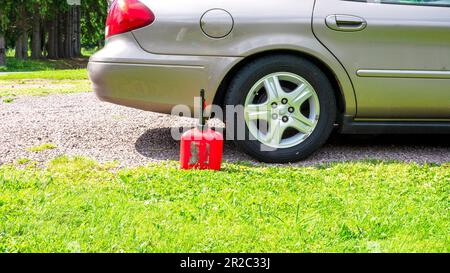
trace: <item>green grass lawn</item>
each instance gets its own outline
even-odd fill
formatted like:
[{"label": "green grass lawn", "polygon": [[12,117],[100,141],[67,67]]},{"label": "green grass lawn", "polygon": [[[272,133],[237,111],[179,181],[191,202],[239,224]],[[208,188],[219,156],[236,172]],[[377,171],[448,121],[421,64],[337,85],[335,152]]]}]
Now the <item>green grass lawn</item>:
[{"label": "green grass lawn", "polygon": [[[19,72],[42,71],[62,70],[75,69],[86,68],[87,62],[89,57],[95,53],[98,49],[96,48],[92,49],[88,49],[82,48],[82,57],[70,59],[58,59],[54,60],[50,59],[34,60],[29,59],[25,60],[18,60],[14,58],[14,50],[8,50],[6,56],[6,66],[0,66],[0,72]],[[28,54],[31,55],[31,52]]]},{"label": "green grass lawn", "polygon": [[450,180],[450,165],[423,165],[389,162],[351,162],[314,167],[268,167],[245,164],[225,164],[222,172],[181,171],[174,162],[118,170],[113,163],[101,165],[90,159],[61,157],[49,162],[46,168],[38,167],[29,160],[21,160],[15,165],[0,166],[0,252],[318,252],[450,252],[450,216],[449,212]]},{"label": "green grass lawn", "polygon": [[41,71],[51,71],[55,70],[74,69],[85,68],[87,61],[87,57],[80,58],[76,59],[66,60],[62,59],[58,60],[18,60],[13,57],[6,57],[6,66],[0,66],[0,72],[18,72]]},{"label": "green grass lawn", "polygon": [[47,70],[43,71],[25,72],[17,72],[9,74],[3,74],[5,75],[0,74],[0,81],[17,80],[43,79],[48,80],[87,80],[88,78],[86,69],[71,69],[67,70]]},{"label": "green grass lawn", "polygon": [[89,50],[83,49],[84,57],[71,59],[47,60],[17,60],[13,57],[15,52],[11,50],[7,52],[7,65],[0,68],[0,101],[7,103],[13,103],[16,96],[25,95],[35,95],[39,96],[51,94],[63,94],[68,93],[89,92],[91,88],[86,69],[88,57],[95,52],[95,49]]},{"label": "green grass lawn", "polygon": [[64,70],[42,71],[6,74],[0,75],[0,97],[13,97],[21,95],[35,95],[39,96],[42,95],[55,94],[74,93],[91,91],[91,85],[89,81],[86,69],[76,69],[74,70]]}]

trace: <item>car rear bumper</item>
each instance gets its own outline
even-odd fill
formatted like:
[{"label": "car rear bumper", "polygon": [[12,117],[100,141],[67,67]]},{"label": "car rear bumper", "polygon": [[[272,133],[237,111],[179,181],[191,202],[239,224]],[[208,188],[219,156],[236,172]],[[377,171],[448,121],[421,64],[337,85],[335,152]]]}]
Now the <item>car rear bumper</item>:
[{"label": "car rear bumper", "polygon": [[93,84],[94,91],[101,100],[140,109],[164,113],[171,113],[172,108],[177,105],[186,105],[192,108],[194,104],[194,97],[198,96],[200,89],[206,89],[208,103],[212,103],[216,92],[226,73],[242,58],[236,57],[187,56],[177,55],[167,55],[153,54],[143,50],[138,44],[130,32],[112,37],[104,48],[91,57],[88,67],[89,76]]}]

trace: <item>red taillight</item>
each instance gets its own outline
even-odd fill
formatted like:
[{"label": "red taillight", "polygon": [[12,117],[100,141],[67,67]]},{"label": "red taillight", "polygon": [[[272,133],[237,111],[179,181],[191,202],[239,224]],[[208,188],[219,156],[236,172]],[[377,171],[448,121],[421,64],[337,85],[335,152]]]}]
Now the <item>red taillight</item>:
[{"label": "red taillight", "polygon": [[145,5],[137,0],[115,0],[112,4],[110,8],[106,23],[106,32],[105,34],[106,38],[118,34],[126,32],[149,25],[154,22],[155,18],[154,13]]}]

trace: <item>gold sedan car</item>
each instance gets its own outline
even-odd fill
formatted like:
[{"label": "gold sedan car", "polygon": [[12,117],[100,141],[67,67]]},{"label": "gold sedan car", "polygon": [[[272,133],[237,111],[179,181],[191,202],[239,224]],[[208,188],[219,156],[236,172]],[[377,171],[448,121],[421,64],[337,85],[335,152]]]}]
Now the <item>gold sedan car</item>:
[{"label": "gold sedan car", "polygon": [[[92,57],[89,64],[89,73],[96,93],[100,99],[117,104],[163,113],[173,113],[174,106],[185,105],[192,110],[199,89],[206,89],[209,104],[222,108],[242,106],[243,114],[227,115],[226,125],[244,122],[243,137],[238,137],[239,130],[232,130],[231,136],[242,150],[261,161],[284,163],[304,159],[324,144],[335,126],[342,133],[450,133],[450,0],[271,0],[267,1],[255,0],[114,0],[111,6],[106,29],[107,45]],[[240,127],[233,124],[231,130]]]}]

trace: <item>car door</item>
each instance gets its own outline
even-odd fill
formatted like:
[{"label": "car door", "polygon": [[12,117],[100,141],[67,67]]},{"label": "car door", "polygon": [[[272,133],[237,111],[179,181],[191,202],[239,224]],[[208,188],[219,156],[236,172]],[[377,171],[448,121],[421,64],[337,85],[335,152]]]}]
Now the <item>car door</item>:
[{"label": "car door", "polygon": [[336,56],[346,69],[354,85],[357,99],[357,118],[362,119],[425,120],[450,119],[450,0],[344,0],[316,0],[313,19],[313,30],[318,39]]}]

